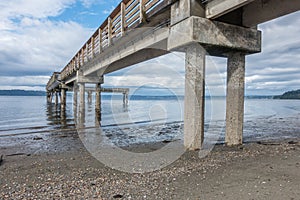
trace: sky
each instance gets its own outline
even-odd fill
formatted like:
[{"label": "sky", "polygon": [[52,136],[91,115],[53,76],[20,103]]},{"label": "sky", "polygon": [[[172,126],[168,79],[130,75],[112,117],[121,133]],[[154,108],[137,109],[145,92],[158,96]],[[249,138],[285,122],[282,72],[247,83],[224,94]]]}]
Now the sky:
[{"label": "sky", "polygon": [[[120,0],[0,0],[0,89],[45,90],[45,86],[54,71],[60,71],[69,61],[118,4]],[[281,18],[259,25],[259,29],[263,34],[262,53],[247,56],[246,69],[246,95],[269,95],[280,94],[286,91],[300,89],[300,11]],[[105,86],[118,87],[145,88],[154,93],[159,92],[162,88],[176,94],[183,94],[184,86],[184,54],[173,52],[172,53],[128,68],[105,76]],[[225,95],[226,71],[226,59],[207,57],[206,78],[207,92],[217,95]]]}]

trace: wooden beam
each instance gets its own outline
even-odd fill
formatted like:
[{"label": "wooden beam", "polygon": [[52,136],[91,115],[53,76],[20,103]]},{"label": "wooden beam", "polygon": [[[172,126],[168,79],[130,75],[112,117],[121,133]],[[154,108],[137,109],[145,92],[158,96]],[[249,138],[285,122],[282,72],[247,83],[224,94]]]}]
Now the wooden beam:
[{"label": "wooden beam", "polygon": [[247,27],[252,27],[270,20],[289,14],[300,10],[300,1],[298,0],[269,0],[265,1],[257,0],[256,1],[249,4],[244,7],[243,16],[243,25]]},{"label": "wooden beam", "polygon": [[[206,18],[213,19],[217,18],[230,12],[254,1],[255,0],[214,0],[207,3],[206,8],[205,15],[206,13]],[[254,14],[256,13],[254,10]]]}]

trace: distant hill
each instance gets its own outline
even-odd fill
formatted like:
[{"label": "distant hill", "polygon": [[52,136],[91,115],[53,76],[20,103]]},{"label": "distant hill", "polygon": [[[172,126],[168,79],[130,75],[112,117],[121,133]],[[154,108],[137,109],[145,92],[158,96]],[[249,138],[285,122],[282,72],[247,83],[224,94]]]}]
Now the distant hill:
[{"label": "distant hill", "polygon": [[46,94],[45,92],[41,91],[34,91],[18,90],[0,90],[0,96],[45,96]]},{"label": "distant hill", "polygon": [[300,89],[298,90],[290,91],[286,92],[282,95],[274,96],[274,99],[300,99]]}]

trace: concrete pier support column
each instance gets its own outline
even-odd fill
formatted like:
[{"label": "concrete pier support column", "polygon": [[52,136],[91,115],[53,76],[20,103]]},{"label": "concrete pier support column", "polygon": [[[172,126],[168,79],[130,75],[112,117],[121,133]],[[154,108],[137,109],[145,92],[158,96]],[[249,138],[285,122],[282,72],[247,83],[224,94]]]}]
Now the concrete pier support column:
[{"label": "concrete pier support column", "polygon": [[78,99],[78,86],[76,82],[75,81],[73,88],[73,110],[75,122],[77,119],[77,115]]},{"label": "concrete pier support column", "polygon": [[245,73],[245,55],[241,53],[232,53],[228,55],[227,78],[227,88],[226,111],[226,132],[225,143],[229,146],[242,144],[243,140],[243,131],[244,109],[244,95]]},{"label": "concrete pier support column", "polygon": [[79,127],[84,127],[85,119],[85,83],[79,83],[79,94],[80,98],[79,107],[79,117],[78,115],[79,121],[78,121],[79,123]]},{"label": "concrete pier support column", "polygon": [[95,98],[95,106],[96,118],[97,116],[99,123],[101,120],[101,83],[97,83],[96,85],[95,96],[96,100]]},{"label": "concrete pier support column", "polygon": [[61,90],[61,110],[65,110],[66,108],[66,90],[67,89],[63,88]]},{"label": "concrete pier support column", "polygon": [[77,108],[78,102],[78,87],[77,83],[74,83],[73,90],[73,106]]},{"label": "concrete pier support column", "polygon": [[85,83],[79,83],[79,89],[80,99],[80,103],[79,104],[80,108],[85,108]]},{"label": "concrete pier support column", "polygon": [[53,92],[50,92],[49,101],[50,105],[52,103],[53,99]]},{"label": "concrete pier support column", "polygon": [[58,92],[55,92],[55,105],[58,105]]},{"label": "concrete pier support column", "polygon": [[188,46],[186,50],[186,60],[185,91],[185,101],[184,124],[184,145],[186,149],[190,150],[194,150],[201,149],[203,143],[204,137],[204,107],[205,85],[205,62],[206,50],[196,43]]}]

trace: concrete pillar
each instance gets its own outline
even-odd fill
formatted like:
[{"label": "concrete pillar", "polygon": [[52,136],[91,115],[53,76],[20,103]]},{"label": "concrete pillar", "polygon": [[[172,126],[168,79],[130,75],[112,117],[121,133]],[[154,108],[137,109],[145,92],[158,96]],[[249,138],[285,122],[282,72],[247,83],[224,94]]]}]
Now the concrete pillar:
[{"label": "concrete pillar", "polygon": [[96,88],[95,96],[96,100],[95,98],[95,106],[96,116],[99,122],[101,122],[101,85],[99,82],[97,85],[96,83],[96,87],[95,90]]},{"label": "concrete pillar", "polygon": [[77,83],[74,83],[73,90],[73,106],[77,108],[78,102],[78,87]]},{"label": "concrete pillar", "polygon": [[186,61],[185,90],[185,102],[184,125],[184,144],[186,149],[190,150],[194,150],[201,149],[203,143],[204,137],[204,107],[205,85],[205,59],[206,51],[198,44],[194,43],[187,47],[186,54]]},{"label": "concrete pillar", "polygon": [[58,105],[58,92],[55,92],[55,105]]},{"label": "concrete pillar", "polygon": [[243,130],[244,108],[244,95],[245,73],[245,55],[240,53],[232,53],[228,55],[227,78],[227,82],[226,117],[226,132],[225,143],[230,146],[242,144],[243,140]]},{"label": "concrete pillar", "polygon": [[79,83],[79,88],[80,102],[79,104],[80,108],[84,108],[85,106],[85,83]]},{"label": "concrete pillar", "polygon": [[53,99],[53,92],[51,92],[50,95],[49,99],[49,103],[52,103]]},{"label": "concrete pillar", "polygon": [[66,89],[62,88],[61,91],[61,110],[65,110],[66,108]]},{"label": "concrete pillar", "polygon": [[80,98],[79,107],[79,127],[83,127],[84,126],[85,118],[85,83],[79,83],[79,94]]}]

